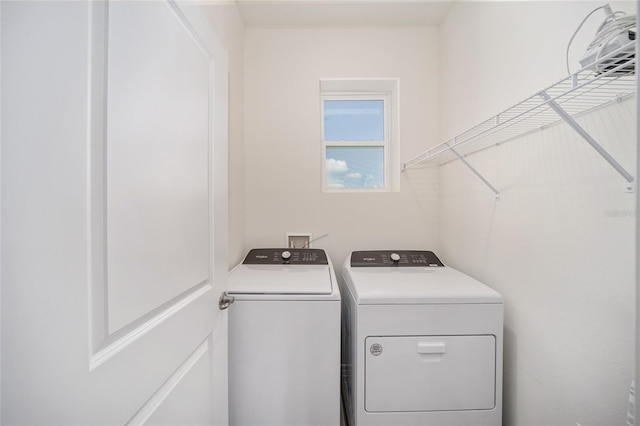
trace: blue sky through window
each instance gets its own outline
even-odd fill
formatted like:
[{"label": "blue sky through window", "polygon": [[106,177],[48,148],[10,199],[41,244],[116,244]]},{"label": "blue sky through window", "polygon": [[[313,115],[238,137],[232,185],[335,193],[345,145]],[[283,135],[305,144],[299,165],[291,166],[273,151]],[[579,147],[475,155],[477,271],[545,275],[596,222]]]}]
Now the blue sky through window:
[{"label": "blue sky through window", "polygon": [[373,189],[384,188],[384,147],[326,147],[326,174],[328,187],[333,188],[371,188]]},{"label": "blue sky through window", "polygon": [[326,146],[325,170],[326,174],[326,187],[331,188],[383,189],[385,184],[384,169],[384,146],[353,146],[348,142],[384,142],[385,138],[384,133],[384,101],[379,99],[365,99],[363,100],[324,100],[324,138]]},{"label": "blue sky through window", "polygon": [[324,100],[324,135],[325,141],[384,141],[384,100]]}]

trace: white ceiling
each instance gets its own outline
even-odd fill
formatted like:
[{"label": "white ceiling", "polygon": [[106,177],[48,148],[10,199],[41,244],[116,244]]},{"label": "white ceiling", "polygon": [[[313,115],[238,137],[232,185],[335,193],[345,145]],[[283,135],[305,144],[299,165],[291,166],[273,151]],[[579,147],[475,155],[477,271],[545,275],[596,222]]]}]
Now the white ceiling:
[{"label": "white ceiling", "polygon": [[404,25],[439,25],[455,0],[236,0],[239,9],[245,24],[249,26],[317,26]]}]

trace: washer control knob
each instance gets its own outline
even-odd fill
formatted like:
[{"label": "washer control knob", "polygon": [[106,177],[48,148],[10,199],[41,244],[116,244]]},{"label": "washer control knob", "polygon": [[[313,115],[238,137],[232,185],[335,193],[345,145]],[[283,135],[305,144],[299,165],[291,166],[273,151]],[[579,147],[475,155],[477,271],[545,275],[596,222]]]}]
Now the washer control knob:
[{"label": "washer control knob", "polygon": [[283,251],[281,254],[282,259],[285,260],[289,260],[291,257],[291,252],[287,251]]},{"label": "washer control knob", "polygon": [[399,262],[400,258],[400,255],[397,253],[391,253],[390,257],[393,262],[395,263]]}]

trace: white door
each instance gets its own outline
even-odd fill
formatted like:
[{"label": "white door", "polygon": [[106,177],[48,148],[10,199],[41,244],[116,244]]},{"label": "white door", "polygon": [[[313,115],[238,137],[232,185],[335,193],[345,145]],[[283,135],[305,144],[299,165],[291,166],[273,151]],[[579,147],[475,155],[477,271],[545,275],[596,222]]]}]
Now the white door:
[{"label": "white door", "polygon": [[226,314],[218,310],[218,299],[227,282],[227,199],[226,186],[227,76],[225,52],[205,24],[198,21],[197,9],[182,10],[178,4],[159,0],[151,2],[1,2],[2,58],[1,232],[2,242],[1,345],[2,424],[173,424],[225,424],[227,419]]}]

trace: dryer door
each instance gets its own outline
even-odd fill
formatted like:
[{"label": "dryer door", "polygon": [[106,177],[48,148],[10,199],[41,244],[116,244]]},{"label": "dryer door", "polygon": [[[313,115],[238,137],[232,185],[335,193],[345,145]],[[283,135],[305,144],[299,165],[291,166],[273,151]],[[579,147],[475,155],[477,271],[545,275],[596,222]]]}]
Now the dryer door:
[{"label": "dryer door", "polygon": [[411,411],[415,412],[457,410],[472,410],[493,409],[495,405],[495,386],[496,340],[494,335],[472,335],[468,336],[397,336],[369,337],[365,339],[365,410],[369,412],[400,412]]}]

